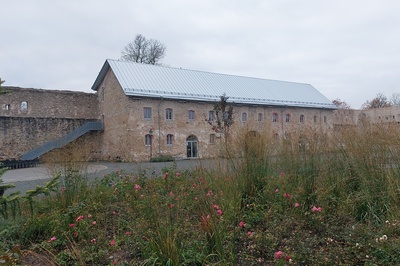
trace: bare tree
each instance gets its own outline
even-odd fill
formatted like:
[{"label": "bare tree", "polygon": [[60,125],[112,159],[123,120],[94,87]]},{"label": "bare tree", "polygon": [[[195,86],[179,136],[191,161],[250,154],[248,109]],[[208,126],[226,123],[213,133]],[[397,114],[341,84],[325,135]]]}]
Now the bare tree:
[{"label": "bare tree", "polygon": [[343,101],[339,99],[336,99],[331,102],[338,107],[340,109],[351,109],[351,106],[344,101]]},{"label": "bare tree", "polygon": [[400,106],[400,93],[393,93],[390,99],[390,103],[395,106]]},{"label": "bare tree", "polygon": [[362,109],[367,109],[380,108],[387,107],[391,106],[390,100],[389,102],[387,98],[383,93],[378,93],[375,98],[374,98],[370,101],[368,100],[362,105]]},{"label": "bare tree", "polygon": [[166,50],[166,46],[158,40],[152,39],[147,40],[143,35],[137,34],[134,40],[127,45],[121,52],[121,59],[123,60],[146,64],[151,64],[155,65],[159,64],[159,61],[165,57]]},{"label": "bare tree", "polygon": [[3,94],[7,92],[2,88],[2,84],[6,81],[4,79],[3,81],[0,77],[0,94]]}]

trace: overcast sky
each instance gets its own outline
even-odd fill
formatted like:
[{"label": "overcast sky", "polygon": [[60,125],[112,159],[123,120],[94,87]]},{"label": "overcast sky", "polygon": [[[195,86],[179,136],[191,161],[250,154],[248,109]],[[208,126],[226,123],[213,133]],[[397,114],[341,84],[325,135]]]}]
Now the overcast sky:
[{"label": "overcast sky", "polygon": [[331,100],[338,98],[347,102],[354,108],[359,108],[365,101],[374,98],[379,91],[390,98],[393,93],[400,93],[400,0],[339,0],[335,1],[313,0],[203,0],[199,1],[181,0],[115,0],[111,1],[93,0],[0,0],[0,79],[7,81],[2,85],[35,88],[73,90],[91,92],[91,87],[105,60],[120,58],[122,49],[139,33],[146,37],[159,40],[167,46],[167,54],[162,63],[173,67],[294,82],[309,83]]}]

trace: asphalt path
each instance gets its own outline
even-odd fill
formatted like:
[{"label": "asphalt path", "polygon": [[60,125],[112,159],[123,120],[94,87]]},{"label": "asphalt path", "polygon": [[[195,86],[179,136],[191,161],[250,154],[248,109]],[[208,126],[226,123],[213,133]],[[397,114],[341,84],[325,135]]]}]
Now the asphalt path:
[{"label": "asphalt path", "polygon": [[[119,170],[128,174],[139,175],[145,175],[148,177],[161,175],[162,169],[174,167],[179,171],[196,169],[197,167],[216,168],[221,167],[221,161],[214,159],[191,159],[189,160],[181,160],[173,162],[152,163],[148,162],[136,163],[97,162],[92,162],[85,164],[78,168],[82,170],[81,174],[88,177],[89,181],[97,178],[101,178],[108,174]],[[21,169],[9,170],[0,177],[3,181],[4,184],[14,184],[16,188],[6,189],[5,196],[16,191],[21,191],[22,194],[38,185],[42,185],[52,179],[61,168],[58,168],[52,165],[40,164],[35,167]]]}]

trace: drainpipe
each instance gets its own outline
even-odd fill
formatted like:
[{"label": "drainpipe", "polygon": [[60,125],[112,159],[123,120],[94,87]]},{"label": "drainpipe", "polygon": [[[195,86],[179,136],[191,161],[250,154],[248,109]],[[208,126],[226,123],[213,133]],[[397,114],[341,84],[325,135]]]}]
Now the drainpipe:
[{"label": "drainpipe", "polygon": [[283,136],[284,132],[284,118],[286,122],[286,117],[283,116],[284,112],[287,108],[287,106],[286,104],[284,108],[281,112],[281,134],[279,135]]},{"label": "drainpipe", "polygon": [[162,103],[163,99],[163,97],[160,97],[160,100],[158,106],[158,156],[162,155],[161,154],[161,122],[160,107]]}]

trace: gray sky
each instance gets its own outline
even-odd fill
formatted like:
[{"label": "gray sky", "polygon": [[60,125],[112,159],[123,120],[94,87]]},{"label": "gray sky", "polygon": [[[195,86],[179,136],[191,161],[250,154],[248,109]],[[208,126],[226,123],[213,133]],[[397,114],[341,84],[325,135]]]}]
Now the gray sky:
[{"label": "gray sky", "polygon": [[306,83],[311,84],[331,100],[338,98],[347,102],[354,108],[358,108],[367,100],[374,98],[379,91],[389,98],[395,93],[400,93],[400,0],[339,0],[335,1],[313,0],[300,1],[296,0],[203,0],[199,1],[183,0],[115,0],[111,1],[91,0],[12,0],[0,0],[0,79],[7,81],[2,85],[36,88],[73,90],[91,92],[91,87],[105,59],[119,59],[123,48],[140,32],[144,37],[158,39],[167,46],[167,54],[162,63],[174,67],[229,74]]}]

